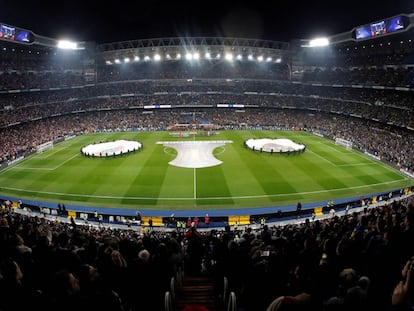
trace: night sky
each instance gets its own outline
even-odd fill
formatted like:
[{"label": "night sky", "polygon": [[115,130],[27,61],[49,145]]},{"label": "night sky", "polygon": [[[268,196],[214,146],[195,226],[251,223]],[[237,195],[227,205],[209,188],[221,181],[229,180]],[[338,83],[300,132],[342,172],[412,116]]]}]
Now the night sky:
[{"label": "night sky", "polygon": [[209,0],[188,2],[156,0],[112,1],[83,0],[61,1],[54,0],[32,1],[15,0],[11,1],[0,0],[0,22],[14,26],[31,30],[36,34],[59,39],[63,38],[80,41],[93,41],[99,43],[104,43],[140,39],[192,36],[215,37],[231,37],[261,39],[280,41],[289,41],[293,39],[302,39],[325,35],[331,35],[351,30],[353,27],[400,14],[414,12],[414,2],[410,0],[375,1],[369,0],[325,1],[271,0],[266,1],[254,0],[250,2]]}]

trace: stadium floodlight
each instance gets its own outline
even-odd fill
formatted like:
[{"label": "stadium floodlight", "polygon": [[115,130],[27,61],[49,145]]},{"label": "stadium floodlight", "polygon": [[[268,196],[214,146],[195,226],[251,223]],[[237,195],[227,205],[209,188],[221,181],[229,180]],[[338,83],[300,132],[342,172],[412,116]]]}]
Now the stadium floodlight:
[{"label": "stadium floodlight", "polygon": [[278,58],[274,61],[277,63],[281,63],[282,59],[281,61],[281,58]]},{"label": "stadium floodlight", "polygon": [[67,40],[58,40],[57,44],[57,48],[70,50],[74,50],[79,49],[77,42],[75,42]]},{"label": "stadium floodlight", "polygon": [[205,53],[205,58],[207,59],[211,59],[211,54],[208,52]]},{"label": "stadium floodlight", "polygon": [[129,63],[130,62],[130,58],[129,57],[125,57],[124,59],[124,63]]},{"label": "stadium floodlight", "polygon": [[248,55],[248,60],[253,60],[253,55],[251,54]]},{"label": "stadium floodlight", "polygon": [[134,58],[134,62],[135,60],[136,62],[140,60],[140,57],[139,56],[135,56]]},{"label": "stadium floodlight", "polygon": [[237,60],[242,60],[242,58],[243,58],[241,54],[238,54],[237,56]]},{"label": "stadium floodlight", "polygon": [[194,52],[193,55],[193,59],[198,60],[200,59],[200,55],[199,52]]},{"label": "stadium floodlight", "polygon": [[257,60],[260,62],[264,61],[263,60],[263,56],[261,55],[257,57]]},{"label": "stadium floodlight", "polygon": [[112,62],[108,60],[107,59],[105,63],[108,65],[112,65]]},{"label": "stadium floodlight", "polygon": [[181,59],[181,55],[179,52],[176,56],[177,61],[178,60]]},{"label": "stadium floodlight", "polygon": [[166,57],[169,61],[171,58],[170,54],[166,54]]},{"label": "stadium floodlight", "polygon": [[193,54],[189,52],[185,54],[187,55],[185,56],[186,60],[187,60],[191,61],[193,58]]},{"label": "stadium floodlight", "polygon": [[116,64],[120,64],[121,63],[120,59],[115,59],[114,61]]},{"label": "stadium floodlight", "polygon": [[309,42],[309,47],[319,47],[328,46],[329,44],[329,39],[325,37],[323,37],[319,38],[311,39]]},{"label": "stadium floodlight", "polygon": [[232,60],[233,62],[233,54],[231,53],[227,53],[226,52],[225,57],[226,60],[231,62]]},{"label": "stadium floodlight", "polygon": [[155,54],[154,57],[154,61],[160,61],[161,60],[161,56],[159,54]]},{"label": "stadium floodlight", "polygon": [[266,61],[269,62],[273,61],[272,60],[272,57],[267,57]]},{"label": "stadium floodlight", "polygon": [[144,57],[144,61],[150,61],[150,57],[147,55],[145,56]]}]

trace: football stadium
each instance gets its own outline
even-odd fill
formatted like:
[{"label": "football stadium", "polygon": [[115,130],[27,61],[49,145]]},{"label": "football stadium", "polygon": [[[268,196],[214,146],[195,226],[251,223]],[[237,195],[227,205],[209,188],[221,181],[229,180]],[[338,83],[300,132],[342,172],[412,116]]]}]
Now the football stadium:
[{"label": "football stadium", "polygon": [[360,25],[348,31],[323,38],[283,42],[246,38],[218,37],[185,37],[142,39],[100,44],[89,42],[63,42],[17,26],[0,23],[1,66],[0,73],[0,144],[1,254],[0,280],[5,299],[0,304],[0,310],[21,310],[27,297],[37,306],[50,310],[75,308],[115,310],[209,311],[298,310],[348,310],[355,307],[376,310],[411,307],[414,296],[408,290],[403,298],[393,295],[399,286],[406,286],[413,270],[408,269],[414,254],[414,205],[412,199],[414,184],[414,67],[413,14],[401,14]]}]

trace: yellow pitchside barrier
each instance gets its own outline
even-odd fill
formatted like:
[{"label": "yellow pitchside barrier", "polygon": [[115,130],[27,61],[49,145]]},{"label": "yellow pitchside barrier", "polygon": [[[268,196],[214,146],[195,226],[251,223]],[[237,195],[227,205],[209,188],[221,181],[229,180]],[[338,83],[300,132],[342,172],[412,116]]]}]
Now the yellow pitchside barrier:
[{"label": "yellow pitchside barrier", "polygon": [[322,216],[323,214],[323,207],[316,207],[315,209],[314,207],[314,212],[316,216]]},{"label": "yellow pitchside barrier", "polygon": [[231,226],[235,224],[237,222],[238,225],[249,225],[250,223],[250,215],[244,215],[242,216],[229,216],[228,219],[228,224]]},{"label": "yellow pitchside barrier", "polygon": [[66,213],[68,213],[68,216],[67,216],[69,220],[72,216],[75,220],[76,216],[76,211],[72,211],[70,210]]},{"label": "yellow pitchside barrier", "polygon": [[160,217],[142,216],[141,222],[142,226],[144,226],[148,227],[149,225],[149,219],[152,218],[152,226],[155,227],[159,227],[163,226],[163,219],[164,218]]}]

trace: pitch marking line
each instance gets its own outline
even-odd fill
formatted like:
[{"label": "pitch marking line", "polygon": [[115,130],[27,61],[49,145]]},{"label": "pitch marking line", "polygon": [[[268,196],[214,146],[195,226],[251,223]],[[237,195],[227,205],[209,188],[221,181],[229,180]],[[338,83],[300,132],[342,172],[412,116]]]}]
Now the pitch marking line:
[{"label": "pitch marking line", "polygon": [[29,170],[38,170],[49,171],[53,171],[59,168],[74,158],[78,156],[79,156],[79,154],[75,154],[75,155],[67,159],[56,166],[52,168],[31,167],[23,167],[19,166],[24,162],[18,164],[14,166],[11,166],[10,169],[14,169]]},{"label": "pitch marking line", "polygon": [[59,148],[53,147],[54,151],[50,153],[45,152],[43,153],[38,153],[33,157],[38,158],[44,159],[48,158],[53,155],[65,149],[66,149],[66,147],[62,148]]},{"label": "pitch marking line", "polygon": [[324,157],[313,151],[309,149],[307,149],[307,151],[315,155],[321,159],[327,162],[333,166],[337,166],[337,165]]},{"label": "pitch marking line", "polygon": [[[73,194],[56,192],[40,191],[31,190],[8,187],[1,187],[0,185],[0,189],[30,193],[53,195],[59,196],[78,197],[86,198],[109,199],[118,199],[141,200],[159,200],[176,201],[181,200],[183,201],[194,200],[194,197],[140,197],[118,196],[107,196],[91,195]],[[195,199],[200,200],[212,200],[235,199],[252,199],[274,197],[279,197],[297,195],[303,195],[323,193],[328,193],[335,192],[352,189],[360,189],[369,187],[374,186],[391,184],[403,181],[401,180],[395,180],[393,181],[385,182],[366,185],[333,189],[327,190],[321,190],[302,192],[279,194],[258,195],[246,196],[218,197],[199,197]]]},{"label": "pitch marking line", "polygon": [[370,162],[368,163],[364,163],[348,164],[341,164],[335,165],[338,167],[348,167],[361,166],[378,165],[380,164],[374,162]]},{"label": "pitch marking line", "polygon": [[197,199],[197,187],[196,182],[197,184],[196,173],[196,168],[193,168],[194,173],[192,174],[194,175],[193,182],[193,188],[194,194],[193,198],[196,199]]},{"label": "pitch marking line", "polygon": [[71,140],[71,142],[67,144],[65,144],[69,141],[64,141],[55,145],[53,145],[52,150],[53,148],[53,152],[50,153],[48,152],[50,149],[42,153],[37,153],[32,156],[34,157],[43,159],[48,158],[53,155],[63,150],[70,148],[74,145],[78,143],[78,142]]},{"label": "pitch marking line", "polygon": [[[308,149],[309,152],[314,154],[318,157],[329,163],[333,166],[338,167],[346,167],[363,166],[376,165],[380,165],[380,164],[373,161],[368,162],[364,163],[346,164],[336,164],[324,157],[317,153],[313,151]],[[366,160],[368,159],[364,158],[362,158]],[[353,152],[352,154],[354,154]]]},{"label": "pitch marking line", "polygon": [[[396,172],[403,176],[406,181],[408,179],[404,174],[390,166],[382,162],[382,161],[369,156],[363,153],[359,152],[355,150],[350,150],[349,152],[353,154],[366,161],[371,160],[370,162],[379,165],[384,168],[391,172]],[[370,165],[370,163],[362,163],[359,165]],[[351,166],[353,165],[349,164],[347,165]],[[346,166],[344,165],[338,165],[341,166]]]}]

